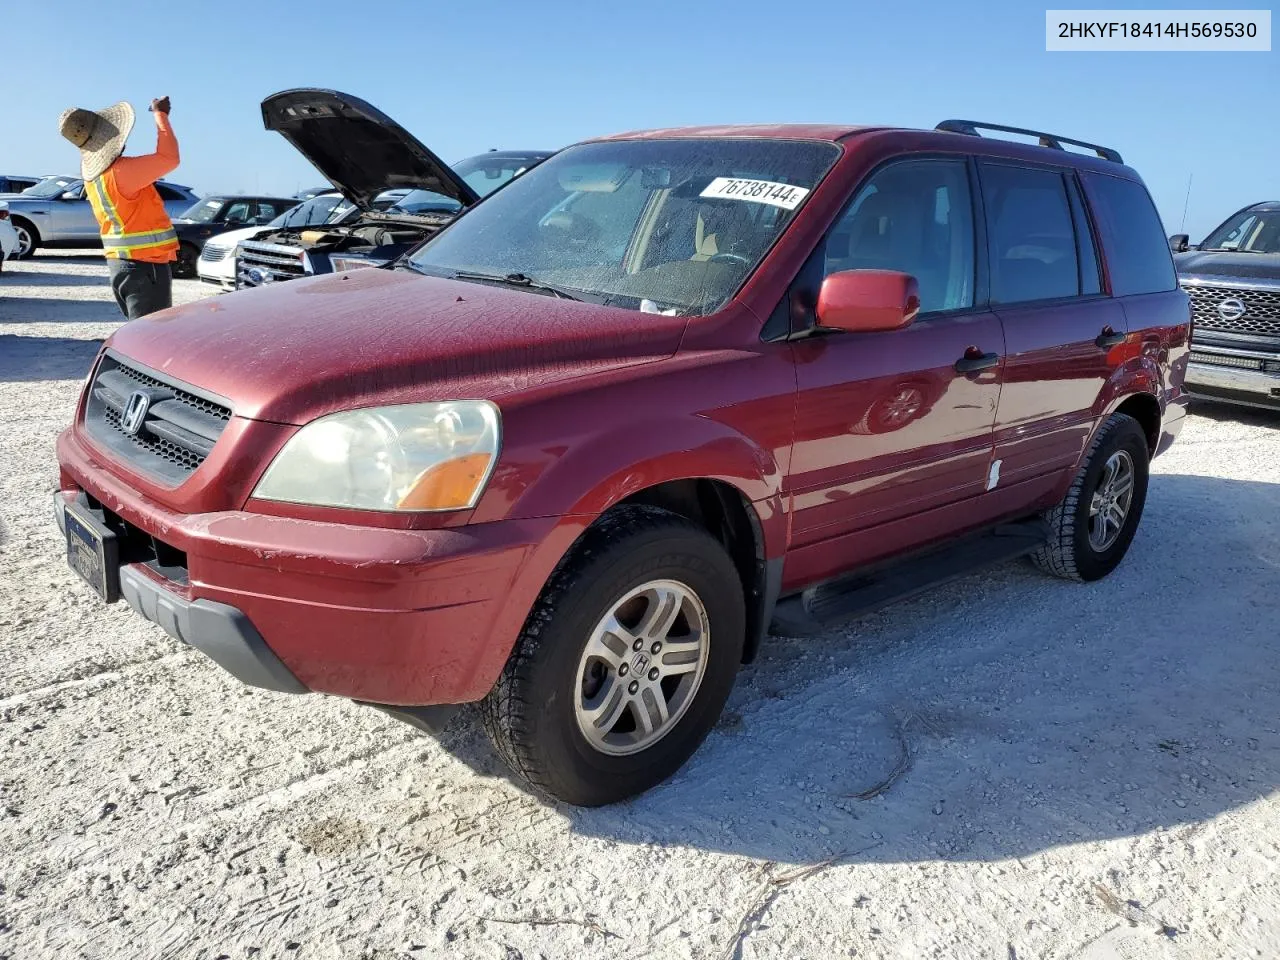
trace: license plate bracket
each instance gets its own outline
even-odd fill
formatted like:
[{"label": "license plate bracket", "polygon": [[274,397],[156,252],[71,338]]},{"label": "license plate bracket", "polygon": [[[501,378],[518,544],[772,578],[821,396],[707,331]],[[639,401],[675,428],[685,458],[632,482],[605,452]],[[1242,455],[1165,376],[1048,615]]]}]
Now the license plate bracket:
[{"label": "license plate bracket", "polygon": [[68,565],[90,585],[103,602],[110,604],[120,599],[119,567],[119,544],[115,533],[88,509],[87,505],[78,502],[65,504],[64,513]]}]

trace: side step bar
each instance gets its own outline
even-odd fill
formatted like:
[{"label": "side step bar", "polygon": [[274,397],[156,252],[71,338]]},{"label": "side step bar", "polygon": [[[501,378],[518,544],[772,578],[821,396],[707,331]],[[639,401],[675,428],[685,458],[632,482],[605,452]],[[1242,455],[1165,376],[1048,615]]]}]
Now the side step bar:
[{"label": "side step bar", "polygon": [[1002,525],[915,556],[810,588],[779,601],[774,612],[770,632],[776,635],[795,637],[813,636],[841,622],[856,618],[987,567],[1028,554],[1047,542],[1049,531],[1043,520],[1036,519],[1018,523]]}]

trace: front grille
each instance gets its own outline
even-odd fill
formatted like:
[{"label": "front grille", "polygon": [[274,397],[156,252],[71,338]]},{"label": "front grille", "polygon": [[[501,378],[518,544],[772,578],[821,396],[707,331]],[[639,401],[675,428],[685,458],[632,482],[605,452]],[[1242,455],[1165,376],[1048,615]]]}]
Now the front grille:
[{"label": "front grille", "polygon": [[[107,354],[102,360],[91,387],[85,410],[85,427],[89,435],[122,460],[144,472],[172,485],[180,484],[204,462],[230,419],[232,410],[222,401],[195,393],[192,388],[158,378],[126,363],[112,354]],[[135,394],[142,394],[147,405],[145,414],[136,431],[131,433],[121,424]]]},{"label": "front grille", "polygon": [[231,251],[230,248],[206,244],[202,251],[199,259],[206,262],[219,262],[225,259]]},{"label": "front grille", "polygon": [[238,246],[237,286],[252,287],[267,283],[295,279],[306,275],[303,249],[265,242],[244,241]]},{"label": "front grille", "polygon": [[[1249,289],[1188,283],[1182,285],[1192,300],[1194,329],[1242,335],[1257,335],[1280,338],[1280,289]],[[1226,300],[1239,300],[1244,306],[1244,313],[1236,319],[1224,319],[1219,312],[1219,306]]]}]

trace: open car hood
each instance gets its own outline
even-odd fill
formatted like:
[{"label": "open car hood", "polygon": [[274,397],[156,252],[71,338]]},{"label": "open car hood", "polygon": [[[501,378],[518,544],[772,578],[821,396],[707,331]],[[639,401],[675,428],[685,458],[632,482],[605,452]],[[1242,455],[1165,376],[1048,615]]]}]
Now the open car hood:
[{"label": "open car hood", "polygon": [[279,92],[266,98],[261,105],[265,128],[280,133],[320,171],[346,198],[364,211],[374,210],[374,199],[385,190],[404,188],[428,190],[452,198],[466,208],[480,198],[451,168],[396,122],[364,100],[335,90],[299,88]]}]

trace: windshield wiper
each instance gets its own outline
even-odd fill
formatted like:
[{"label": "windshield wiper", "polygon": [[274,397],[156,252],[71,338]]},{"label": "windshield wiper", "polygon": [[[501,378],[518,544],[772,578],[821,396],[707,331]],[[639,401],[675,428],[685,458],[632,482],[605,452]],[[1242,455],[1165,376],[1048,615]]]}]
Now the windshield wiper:
[{"label": "windshield wiper", "polygon": [[451,279],[476,282],[486,282],[548,293],[559,298],[581,302],[583,298],[563,288],[540,281],[518,272],[502,275],[460,271],[452,274]]}]

